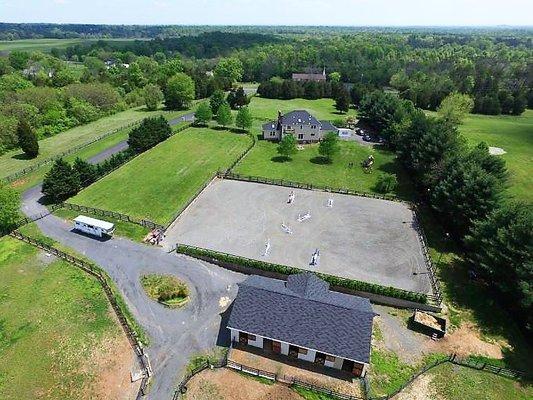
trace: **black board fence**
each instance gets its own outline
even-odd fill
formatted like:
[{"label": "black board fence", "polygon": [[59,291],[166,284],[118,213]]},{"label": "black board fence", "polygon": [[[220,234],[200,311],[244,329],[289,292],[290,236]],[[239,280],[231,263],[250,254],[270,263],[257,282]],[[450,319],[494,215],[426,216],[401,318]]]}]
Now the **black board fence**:
[{"label": "black board fence", "polygon": [[202,363],[194,369],[186,374],[176,388],[171,399],[175,400],[179,399],[180,395],[185,394],[187,390],[187,383],[197,374],[209,368],[221,368],[226,366],[227,362],[227,355],[219,361],[212,362],[207,360]]},{"label": "black board fence", "polygon": [[69,149],[51,157],[44,159],[41,161],[18,171],[3,178],[2,179],[8,183],[12,182],[19,178],[40,168],[45,165],[50,163],[58,159],[69,155],[89,146],[118,132],[125,129],[132,128],[137,125],[139,125],[141,121],[136,121],[136,122],[125,125],[111,131],[105,133],[89,141]]},{"label": "black board fence", "polygon": [[445,363],[449,363],[491,373],[512,379],[523,379],[526,375],[524,372],[497,366],[487,362],[474,360],[468,357],[464,358],[460,358],[455,353],[436,360],[425,366],[415,373],[399,388],[393,393],[383,396],[374,397],[370,396],[369,382],[367,376],[363,381],[368,400],[387,400],[391,399],[407,387],[421,375],[438,366]]},{"label": "black board fence", "polygon": [[98,267],[84,260],[67,253],[47,244],[40,240],[34,239],[16,230],[9,234],[15,238],[36,247],[64,260],[77,267],[96,278],[102,287],[106,296],[112,307],[124,331],[133,350],[137,356],[142,373],[142,378],[139,390],[139,395],[142,396],[147,393],[148,386],[153,373],[148,356],[145,352],[141,341],[139,337],[140,329],[136,324],[134,320],[126,306],[110,282],[110,279],[105,272]]}]

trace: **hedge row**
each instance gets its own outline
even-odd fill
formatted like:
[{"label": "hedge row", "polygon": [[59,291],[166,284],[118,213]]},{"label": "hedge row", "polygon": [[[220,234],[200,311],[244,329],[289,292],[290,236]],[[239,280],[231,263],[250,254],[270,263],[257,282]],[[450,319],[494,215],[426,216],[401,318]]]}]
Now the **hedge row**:
[{"label": "hedge row", "polygon": [[[296,274],[306,272],[299,268],[276,264],[266,262],[228,254],[191,246],[177,244],[175,252],[195,257],[208,257],[218,261],[256,269],[286,275]],[[333,286],[350,290],[364,292],[391,297],[423,304],[426,304],[428,300],[426,294],[408,291],[392,287],[388,287],[377,284],[360,281],[352,279],[343,278],[321,273],[316,273],[316,275]]]}]

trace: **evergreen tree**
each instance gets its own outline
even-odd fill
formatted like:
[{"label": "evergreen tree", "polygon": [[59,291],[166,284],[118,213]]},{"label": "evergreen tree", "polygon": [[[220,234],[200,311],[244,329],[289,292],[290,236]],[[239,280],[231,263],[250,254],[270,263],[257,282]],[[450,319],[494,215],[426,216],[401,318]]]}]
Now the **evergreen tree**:
[{"label": "evergreen tree", "polygon": [[162,115],[158,117],[148,118],[144,119],[139,126],[131,130],[129,134],[128,144],[130,148],[137,153],[140,153],[147,150],[171,136],[172,131],[167,121]]},{"label": "evergreen tree", "polygon": [[214,91],[210,98],[210,104],[213,115],[217,115],[220,107],[224,102],[225,100],[225,96],[223,91],[218,89]]},{"label": "evergreen tree", "polygon": [[236,116],[236,125],[243,130],[247,130],[252,126],[252,122],[253,122],[251,113],[248,107],[243,107],[241,108],[240,108]]},{"label": "evergreen tree", "polygon": [[325,135],[321,142],[320,142],[318,151],[321,156],[325,158],[328,163],[331,163],[335,154],[336,154],[340,151],[339,140],[338,135],[334,132],[329,132],[325,134]]},{"label": "evergreen tree", "polygon": [[297,152],[297,148],[295,136],[291,134],[286,134],[280,141],[277,148],[277,152],[286,160],[290,160],[291,156]]},{"label": "evergreen tree", "polygon": [[467,259],[477,271],[497,288],[511,306],[512,311],[517,311],[516,315],[529,329],[533,330],[533,232],[533,210],[530,205],[516,203],[505,204],[493,212],[486,218],[475,222],[470,233],[466,238],[467,251]]},{"label": "evergreen tree", "polygon": [[350,103],[350,96],[348,92],[343,88],[342,88],[338,90],[338,91],[336,99],[335,107],[338,111],[346,113],[349,109]]},{"label": "evergreen tree", "polygon": [[77,157],[73,164],[73,170],[78,174],[80,182],[80,187],[85,187],[96,181],[97,177],[97,170],[95,166]]},{"label": "evergreen tree", "polygon": [[500,204],[503,187],[496,177],[488,173],[477,163],[466,160],[460,156],[448,161],[440,179],[430,191],[431,206],[441,215],[444,222],[457,238],[462,239],[468,232],[473,223],[484,219]]},{"label": "evergreen tree", "polygon": [[219,125],[225,127],[232,124],[233,120],[230,107],[228,103],[225,100],[220,106],[218,109],[217,117],[216,119]]},{"label": "evergreen tree", "polygon": [[198,105],[198,106],[194,116],[195,116],[195,123],[201,125],[206,125],[211,121],[213,114],[212,116],[212,111],[210,106],[208,102],[203,102]]},{"label": "evergreen tree", "polygon": [[17,130],[18,139],[18,143],[21,148],[26,155],[31,158],[35,158],[38,154],[39,150],[39,144],[35,133],[31,126],[25,120],[21,120],[18,125]]},{"label": "evergreen tree", "polygon": [[80,180],[76,171],[66,162],[61,158],[56,160],[50,171],[44,176],[42,192],[43,192],[47,199],[55,203],[67,200],[70,197],[76,194],[80,188]]}]

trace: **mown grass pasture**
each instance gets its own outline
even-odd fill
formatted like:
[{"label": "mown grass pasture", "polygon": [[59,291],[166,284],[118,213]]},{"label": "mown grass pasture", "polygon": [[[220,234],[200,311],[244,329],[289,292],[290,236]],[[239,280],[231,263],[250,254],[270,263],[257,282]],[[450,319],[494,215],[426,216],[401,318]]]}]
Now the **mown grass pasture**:
[{"label": "mown grass pasture", "polygon": [[[100,351],[94,348],[105,349],[115,346],[128,349],[129,345],[112,313],[106,297],[99,283],[87,274],[65,262],[46,255],[33,247],[11,238],[5,237],[0,239],[0,346],[0,398],[5,399],[55,398],[70,399],[88,398],[93,396],[86,390],[100,386],[98,369],[102,368],[111,375],[123,360],[113,360],[112,367],[103,367],[94,358],[100,358]],[[125,365],[128,370],[133,365]]]},{"label": "mown grass pasture", "polygon": [[186,204],[209,178],[219,169],[226,169],[247,147],[251,140],[247,135],[237,134],[226,131],[207,128],[190,128],[157,145],[152,149],[142,154],[94,184],[83,190],[71,199],[72,203],[121,212],[137,218],[146,218],[158,223],[166,224],[180,208]]}]

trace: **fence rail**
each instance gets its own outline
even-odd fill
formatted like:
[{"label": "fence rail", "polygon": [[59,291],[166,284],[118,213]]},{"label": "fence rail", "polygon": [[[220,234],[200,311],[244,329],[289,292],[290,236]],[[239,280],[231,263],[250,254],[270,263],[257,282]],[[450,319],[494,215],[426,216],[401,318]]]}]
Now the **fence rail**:
[{"label": "fence rail", "polygon": [[174,391],[172,398],[172,400],[176,400],[179,399],[180,395],[185,393],[187,390],[187,383],[197,374],[209,368],[220,368],[225,367],[228,361],[226,354],[222,359],[216,362],[205,361],[200,365],[185,375]]},{"label": "fence rail", "polygon": [[105,273],[94,265],[77,257],[62,251],[39,240],[34,239],[16,230],[9,234],[15,238],[41,249],[62,259],[90,274],[96,278],[101,285],[125,333],[132,348],[137,356],[143,375],[139,391],[139,395],[146,395],[149,382],[153,374],[148,356],[144,351],[142,344],[138,338],[134,329],[118,302],[115,294],[108,280],[109,279]]},{"label": "fence rail", "polygon": [[427,243],[427,239],[418,218],[416,206],[412,203],[397,198],[393,196],[379,195],[371,193],[360,192],[345,188],[334,188],[329,186],[308,184],[281,179],[275,179],[256,176],[244,175],[238,174],[228,170],[224,171],[220,171],[216,174],[219,178],[266,184],[302,189],[309,190],[319,190],[334,193],[341,194],[399,202],[405,204],[413,211],[414,219],[414,227],[417,233],[422,250],[433,293],[427,296],[429,301],[435,305],[440,306],[442,299],[442,293],[440,287],[440,283],[437,277],[435,268],[431,260]]},{"label": "fence rail", "polygon": [[141,121],[136,121],[136,122],[128,124],[111,131],[105,133],[89,141],[79,145],[71,148],[56,155],[45,159],[37,163],[30,166],[26,167],[3,178],[3,180],[9,183],[19,178],[40,168],[45,165],[50,163],[58,159],[69,155],[82,149],[87,147],[120,131],[126,129],[131,128],[141,123]]}]

